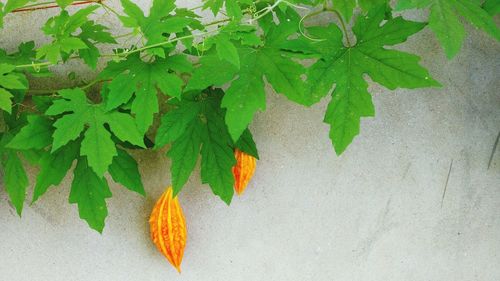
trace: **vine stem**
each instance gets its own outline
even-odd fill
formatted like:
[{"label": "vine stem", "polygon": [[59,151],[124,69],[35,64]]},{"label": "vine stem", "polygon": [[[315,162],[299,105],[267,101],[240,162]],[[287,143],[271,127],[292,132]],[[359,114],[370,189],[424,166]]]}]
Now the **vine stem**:
[{"label": "vine stem", "polygon": [[96,79],[94,80],[89,83],[85,85],[79,87],[83,90],[85,90],[91,87],[96,84],[102,82],[109,81],[111,80],[106,80]]},{"label": "vine stem", "polygon": [[226,18],[226,19],[217,20],[206,24],[204,25],[207,26],[215,25],[217,24],[227,22],[232,20],[230,18]]},{"label": "vine stem", "polygon": [[342,29],[346,39],[346,42],[349,48],[352,47],[352,44],[349,37],[347,30],[346,25],[342,17],[338,11],[334,9],[330,8],[329,8],[325,5],[324,5],[322,10],[320,10],[307,14],[301,18],[300,22],[299,23],[299,30],[301,34],[305,37],[310,40],[317,41],[323,41],[323,39],[318,39],[309,37],[304,31],[302,27],[303,23],[306,19],[317,15],[325,11],[334,13],[339,20]]},{"label": "vine stem", "polygon": [[54,1],[47,1],[45,2],[40,2],[27,5],[26,5],[21,8],[27,8],[39,6],[52,4],[56,4],[56,2]]},{"label": "vine stem", "polygon": [[[131,50],[130,51],[116,54],[102,54],[101,57],[126,57],[131,54],[143,51],[149,49],[159,47],[182,40],[196,37],[197,36],[202,36],[216,32],[217,30],[212,30],[214,31],[209,31],[194,35],[189,35],[172,39],[167,41],[154,44]],[[47,67],[57,65],[50,62],[42,62],[40,63],[35,63],[20,65],[16,65],[16,68],[20,69],[27,68],[33,68],[36,70],[42,67]],[[69,57],[72,58],[78,58],[76,57]]]},{"label": "vine stem", "polygon": [[352,47],[349,36],[347,30],[346,25],[342,17],[338,11],[334,9],[327,8],[326,11],[327,11],[331,12],[335,14],[339,20],[341,24],[342,29],[345,35],[346,41],[349,48]]},{"label": "vine stem", "polygon": [[266,7],[261,10],[256,12],[254,15],[256,17],[249,19],[249,23],[252,24],[256,21],[262,18],[273,11],[276,7],[282,3],[298,9],[307,9],[307,8],[297,5],[296,5],[285,0],[277,0],[273,5]]},{"label": "vine stem", "polygon": [[121,56],[126,57],[131,54],[144,51],[145,50],[149,49],[163,46],[172,43],[182,40],[196,37],[197,36],[201,36],[216,32],[218,30],[213,30],[215,31],[209,31],[205,32],[195,35],[189,35],[172,39],[167,41],[149,45],[126,52],[121,53],[117,54],[107,55],[102,55],[103,57],[108,56],[106,57],[112,56],[110,57],[117,56]]},{"label": "vine stem", "polygon": [[309,18],[317,15],[325,11],[326,11],[326,9],[322,9],[314,12],[309,13],[302,17],[299,23],[299,32],[306,38],[312,41],[323,41],[326,39],[313,38],[306,34],[305,30],[303,28],[303,24],[305,20]]},{"label": "vine stem", "polygon": [[277,0],[276,3],[261,10],[256,12],[254,15],[255,17],[250,19],[248,23],[253,24],[253,22],[258,20],[262,18],[273,11],[273,9],[279,5],[282,1],[281,0]]},{"label": "vine stem", "polygon": [[16,68],[29,68],[33,67],[35,69],[42,67],[54,65],[56,65],[50,62],[44,62],[42,63],[35,63],[20,65],[16,65]]},{"label": "vine stem", "polygon": [[[56,2],[43,2],[45,3],[41,3],[29,5],[24,7],[13,10],[11,13],[26,12],[30,11],[41,10],[60,7],[60,6],[56,4],[52,4]],[[74,2],[69,5],[75,6],[97,3],[101,3],[102,0],[91,0],[87,1],[84,1]],[[49,4],[45,6],[40,6],[45,4]]]}]

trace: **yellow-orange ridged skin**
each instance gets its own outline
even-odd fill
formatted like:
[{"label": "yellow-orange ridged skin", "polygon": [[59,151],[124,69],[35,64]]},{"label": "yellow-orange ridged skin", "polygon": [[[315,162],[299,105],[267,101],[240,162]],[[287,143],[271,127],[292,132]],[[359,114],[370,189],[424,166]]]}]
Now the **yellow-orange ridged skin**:
[{"label": "yellow-orange ridged skin", "polygon": [[234,189],[238,195],[242,195],[245,190],[255,171],[256,165],[256,158],[246,153],[239,150],[240,149],[235,149],[234,154],[237,161],[236,165],[232,169],[235,180]]},{"label": "yellow-orange ridged skin", "polygon": [[168,187],[167,189],[156,203],[151,214],[149,222],[150,224],[151,238],[158,249],[177,270],[180,274],[181,270],[180,267],[182,260],[187,238],[187,231],[184,214],[180,205],[177,197],[173,198],[173,191],[172,187]]}]

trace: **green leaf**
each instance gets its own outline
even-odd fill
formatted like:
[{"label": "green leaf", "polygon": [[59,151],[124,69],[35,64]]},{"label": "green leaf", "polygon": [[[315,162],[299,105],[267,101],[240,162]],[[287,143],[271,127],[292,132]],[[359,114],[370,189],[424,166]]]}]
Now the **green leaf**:
[{"label": "green leaf", "polygon": [[0,49],[0,63],[11,64],[9,65],[23,64],[27,64],[33,61],[36,52],[34,50],[35,46],[34,41],[22,42],[24,43],[19,44],[17,52],[8,54],[4,49]]},{"label": "green leaf", "polygon": [[[184,15],[170,15],[176,7],[174,0],[154,0],[149,12],[149,16],[145,18],[143,11],[134,3],[128,0],[121,0],[122,5],[127,16],[121,16],[120,19],[126,27],[139,28],[147,40],[147,45],[157,44],[166,41],[170,34],[181,32],[191,24],[195,20]],[[161,57],[166,57],[162,48],[154,48],[152,53]],[[167,43],[164,47],[170,47]]]},{"label": "green leaf", "polygon": [[22,155],[22,158],[26,160],[29,164],[34,165],[38,165],[43,153],[41,152],[43,151],[37,150],[32,149],[30,150],[26,150],[20,151]]},{"label": "green leaf", "polygon": [[185,91],[191,91],[202,90],[211,86],[222,86],[227,82],[232,80],[235,76],[237,74],[238,70],[234,65],[224,60],[222,60],[216,55],[211,54],[201,57],[200,61],[200,66],[194,70],[193,75],[186,86]]},{"label": "green leaf", "polygon": [[225,60],[234,65],[238,68],[240,68],[240,60],[239,56],[238,51],[235,46],[230,40],[229,37],[224,34],[220,34],[220,35],[216,37],[216,45],[217,53],[219,57],[221,60]]},{"label": "green leaf", "polygon": [[120,20],[128,27],[140,27],[140,25],[144,23],[145,18],[144,14],[140,7],[136,5],[136,4],[129,0],[121,0],[121,5],[122,3],[123,10],[128,16],[129,17],[125,16],[120,17]]},{"label": "green leaf", "polygon": [[183,73],[192,73],[193,69],[193,67],[192,63],[185,54],[174,54],[170,55],[167,59],[163,61],[163,64],[171,70],[180,74]]},{"label": "green leaf", "polygon": [[13,71],[15,70],[15,66],[6,64],[0,64],[0,87],[2,87],[6,89],[26,89],[27,87],[22,81],[19,75],[14,74]]},{"label": "green leaf", "polygon": [[23,74],[12,72],[17,68],[13,65],[2,63],[0,63],[0,109],[10,113],[12,112],[12,99],[14,96],[9,90],[18,90],[27,89],[25,78]]},{"label": "green leaf", "polygon": [[37,149],[41,149],[46,147],[52,143],[52,135],[54,131],[52,126],[52,122],[46,118],[36,115],[28,115],[28,124],[24,127],[15,136],[7,146],[8,148],[22,150]]},{"label": "green leaf", "polygon": [[418,8],[424,8],[428,6],[433,0],[399,0],[395,8],[396,11],[399,11],[407,9]]},{"label": "green leaf", "polygon": [[187,90],[200,90],[212,85],[220,86],[236,77],[226,92],[222,101],[222,107],[227,109],[225,120],[233,140],[237,140],[252,120],[255,113],[266,108],[264,79],[266,79],[275,91],[283,94],[292,101],[304,104],[304,84],[300,76],[306,73],[303,65],[292,60],[288,53],[282,51],[282,46],[287,42],[289,37],[297,33],[298,23],[300,19],[297,14],[290,10],[288,14],[278,13],[280,25],[273,24],[266,32],[264,45],[256,47],[242,46],[238,48],[241,68],[239,70],[212,54],[207,55],[200,60],[200,67],[195,70],[192,77],[187,86]]},{"label": "green leaf", "polygon": [[374,116],[374,107],[368,89],[368,85],[363,76],[367,74],[374,81],[390,89],[401,87],[410,89],[422,87],[439,86],[438,82],[431,78],[428,72],[418,64],[420,58],[414,55],[391,49],[386,49],[385,46],[391,46],[404,42],[408,37],[424,28],[425,24],[407,21],[400,17],[389,19],[381,25],[384,20],[386,7],[385,5],[371,11],[368,15],[359,17],[353,27],[353,31],[357,38],[357,45],[344,47],[342,31],[335,25],[324,27],[314,27],[309,29],[309,33],[316,38],[321,38],[325,40],[310,43],[322,57],[308,69],[307,78],[311,100],[316,101],[327,95],[336,84],[331,101],[328,107],[324,121],[331,126],[330,135],[337,154],[341,154],[359,133],[360,118]]},{"label": "green leaf", "polygon": [[258,60],[257,54],[250,51],[243,57],[242,68],[238,79],[232,83],[230,88],[226,91],[226,95],[222,102],[222,106],[227,109],[226,118],[226,122],[228,126],[230,134],[233,139],[238,139],[253,119],[255,113],[259,110],[265,111],[266,107],[265,92],[262,69],[258,68],[263,66],[264,60]]},{"label": "green leaf", "polygon": [[48,189],[52,185],[56,186],[59,185],[71,167],[73,162],[78,156],[80,145],[78,142],[70,142],[70,143],[59,149],[53,153],[47,152],[43,154],[39,162],[40,170],[37,179],[33,194],[32,203],[38,200]]},{"label": "green leaf", "polygon": [[3,167],[4,179],[4,183],[5,187],[10,199],[16,210],[20,217],[22,212],[26,193],[26,188],[29,183],[28,178],[25,171],[21,161],[17,155],[15,151],[8,150],[5,155],[2,161]]},{"label": "green leaf", "polygon": [[436,35],[445,51],[448,58],[453,58],[461,49],[465,36],[465,29],[460,21],[460,17],[467,19],[473,25],[478,28],[482,29],[498,40],[500,40],[500,33],[492,16],[480,7],[480,1],[462,0],[400,0],[395,9],[400,10],[414,8],[423,8],[430,7],[429,25]]},{"label": "green leaf", "polygon": [[80,29],[89,21],[88,18],[95,10],[99,9],[99,5],[90,5],[85,8],[79,9],[72,15],[66,18],[64,11],[60,12],[62,17],[60,22],[61,26],[55,26],[57,27],[56,31],[58,31],[62,34],[68,35]]},{"label": "green leaf", "polygon": [[54,44],[50,44],[44,45],[37,50],[37,53],[36,58],[39,59],[46,58],[49,62],[54,63],[54,64],[58,62],[61,57],[60,53],[61,51],[59,43],[52,43]]},{"label": "green leaf", "polygon": [[34,2],[34,0],[8,0],[5,5],[4,9],[4,13],[6,14],[11,12],[16,9],[23,7],[25,5],[30,2]]},{"label": "green leaf", "polygon": [[[209,184],[213,192],[229,205],[233,194],[234,177],[232,173],[232,168],[236,162],[233,151],[234,146],[224,121],[224,111],[219,107],[222,96],[222,91],[208,91],[195,96],[192,99],[188,97],[177,103],[177,107],[166,114],[162,121],[157,138],[157,146],[171,142],[171,147],[166,155],[172,159],[171,171],[174,194],[178,193],[187,181],[196,164],[199,154],[201,154],[201,172],[202,182]],[[175,120],[182,124],[174,124]]]},{"label": "green leaf", "polygon": [[358,0],[359,7],[360,6],[363,10],[363,11],[367,12],[374,8],[376,8],[380,6],[385,4],[386,5],[388,4],[388,0]]},{"label": "green leaf", "polygon": [[104,43],[115,44],[117,43],[112,34],[108,32],[109,28],[100,24],[98,24],[93,21],[86,21],[80,26],[81,32],[78,37],[85,41],[86,40],[92,41],[96,43]]},{"label": "green leaf", "polygon": [[223,6],[225,1],[226,0],[205,0],[204,3],[204,9],[210,8],[214,15],[217,15]]},{"label": "green leaf", "polygon": [[461,49],[465,36],[465,30],[460,21],[459,16],[454,11],[453,4],[447,1],[437,1],[432,7],[429,17],[429,25],[436,35],[445,50],[447,56],[450,58],[454,57]]},{"label": "green leaf", "polygon": [[3,28],[3,19],[5,15],[4,11],[3,13],[3,8],[4,4],[0,2],[0,28]]},{"label": "green leaf", "polygon": [[133,79],[129,79],[131,78],[129,74],[119,74],[110,82],[108,87],[109,91],[105,98],[106,108],[111,110],[129,102],[133,95],[136,90],[136,83],[138,82]]},{"label": "green leaf", "polygon": [[183,106],[179,107],[175,110],[170,111],[166,114],[162,116],[161,123],[156,135],[155,144],[155,148],[160,148],[172,142],[180,137],[184,133],[195,118],[197,118],[200,111],[200,103],[192,103],[191,106]]},{"label": "green leaf", "polygon": [[80,50],[89,48],[81,39],[74,37],[69,37],[67,38],[63,38],[50,44],[45,45],[39,48],[37,51],[36,59],[40,59],[45,58],[51,63],[55,64],[61,59],[64,54],[69,54],[73,52]]},{"label": "green leaf", "polygon": [[69,53],[74,50],[76,50],[85,49],[89,47],[79,38],[73,37],[68,37],[70,38],[65,38],[61,39],[59,44],[60,46],[60,50],[66,53]]},{"label": "green leaf", "polygon": [[100,54],[99,49],[89,42],[85,42],[88,48],[79,50],[79,55],[88,66],[93,69],[96,69],[98,61]]},{"label": "green leaf", "polygon": [[101,233],[104,227],[108,212],[105,199],[110,198],[112,194],[109,188],[107,181],[102,177],[97,176],[89,166],[85,157],[78,158],[78,163],[74,171],[74,177],[72,182],[70,195],[69,198],[69,203],[76,203],[78,206],[79,214],[80,218],[85,220],[91,228]]},{"label": "green leaf", "polygon": [[120,183],[128,189],[135,192],[145,196],[145,193],[137,163],[133,157],[128,154],[125,150],[118,149],[118,154],[113,159],[113,161],[109,168],[109,172],[115,182]]},{"label": "green leaf", "polygon": [[135,120],[129,115],[121,112],[115,111],[109,111],[103,114],[103,118],[102,122],[106,122],[109,126],[114,135],[119,139],[140,147],[144,147],[144,140],[143,135],[137,128],[135,124]]},{"label": "green leaf", "polygon": [[144,147],[142,135],[134,125],[134,120],[130,115],[113,110],[108,112],[103,104],[96,105],[88,103],[84,92],[80,89],[68,89],[59,91],[59,95],[64,98],[54,101],[53,105],[47,110],[46,114],[54,116],[69,112],[69,114],[65,114],[54,123],[55,131],[53,135],[53,140],[52,153],[70,141],[78,138],[87,126],[85,134],[81,146],[80,155],[87,156],[88,162],[98,176],[102,176],[112,162],[113,157],[117,154],[115,144],[111,139],[111,135],[104,125],[108,124],[111,132],[113,132],[118,139],[129,142],[140,147]]},{"label": "green leaf", "polygon": [[203,143],[201,151],[202,160],[201,163],[201,175],[202,183],[209,184],[214,194],[218,196],[229,205],[232,199],[234,192],[234,176],[232,172],[232,168],[236,163],[233,148],[233,143],[231,138],[228,133],[218,101],[214,98],[213,102],[207,103],[207,108],[204,114],[207,120],[203,132]]},{"label": "green leaf", "polygon": [[38,112],[44,112],[51,106],[53,99],[52,97],[48,96],[33,96],[32,99]]},{"label": "green leaf", "polygon": [[256,158],[257,159],[259,159],[258,151],[252,135],[251,131],[247,128],[243,133],[238,141],[235,143],[235,147],[244,152]]},{"label": "green leaf", "polygon": [[204,4],[203,9],[210,9],[214,15],[217,15],[224,5],[228,16],[232,18],[240,19],[243,15],[242,11],[242,7],[246,7],[253,4],[253,0],[203,0]]},{"label": "green leaf", "polygon": [[3,8],[4,4],[0,2],[0,28],[3,28],[3,19],[5,15],[3,11]]},{"label": "green leaf", "polygon": [[[46,35],[52,36],[53,40],[50,44],[44,45],[37,50],[36,57],[38,59],[44,58],[55,65],[61,58],[66,58],[73,53],[80,50],[91,49],[90,51],[84,51],[82,56],[87,63],[92,66],[94,65],[95,47],[93,49],[91,44],[85,44],[90,43],[89,39],[101,36],[104,30],[97,26],[97,30],[92,29],[93,22],[88,20],[88,16],[94,12],[100,6],[94,5],[79,10],[70,16],[68,12],[64,10],[58,16],[50,18],[46,23],[42,29]],[[80,35],[74,34],[79,28],[82,31]],[[100,33],[99,35],[91,34],[96,32]]]},{"label": "green leaf", "polygon": [[346,21],[349,22],[353,14],[353,11],[356,6],[356,0],[332,0],[332,4],[335,9],[339,11]]},{"label": "green leaf", "polygon": [[238,2],[239,1],[226,1],[225,5],[226,7],[226,11],[228,15],[229,16],[233,18],[240,19],[243,15],[242,10]]},{"label": "green leaf", "polygon": [[486,11],[491,15],[496,15],[500,13],[500,1],[498,0],[486,0],[483,4],[483,9]]},{"label": "green leaf", "polygon": [[[34,63],[38,63],[35,57],[36,57],[35,45],[34,41],[22,42],[24,43],[19,44],[17,51],[9,54],[4,50],[0,48],[0,63],[8,64],[13,65],[26,65]],[[28,73],[34,77],[47,77],[51,75],[50,71],[46,68],[22,68],[23,72]],[[24,84],[29,85],[26,80]]]},{"label": "green leaf", "polygon": [[81,95],[80,90],[74,90],[64,90],[59,92],[64,99],[56,100],[51,107],[47,110],[46,114],[55,116],[70,111],[74,112],[72,114],[66,115],[59,119],[54,123],[55,131],[53,135],[52,153],[69,142],[78,138],[83,130],[90,114],[91,108],[86,106],[86,99],[83,95],[83,100],[77,100]]},{"label": "green leaf", "polygon": [[100,56],[100,52],[96,45],[100,43],[106,43],[115,44],[117,43],[113,36],[108,32],[108,28],[102,25],[96,23],[92,21],[87,21],[80,27],[82,31],[79,35],[79,37],[86,46],[88,48],[79,49],[79,55],[84,61],[88,65],[93,69],[96,69],[98,60]]},{"label": "green leaf", "polygon": [[157,94],[159,89],[163,94],[179,98],[182,92],[183,80],[178,77],[174,72],[175,63],[179,62],[179,56],[175,56],[174,63],[170,63],[170,57],[163,59],[158,59],[151,63],[147,63],[141,60],[139,56],[129,56],[126,61],[116,62],[110,62],[105,70],[99,76],[104,79],[113,79],[109,86],[109,93],[106,100],[106,107],[109,111],[129,101],[131,97],[135,94],[135,98],[132,103],[132,113],[135,114],[138,127],[141,132],[146,132],[153,122],[154,114],[158,113],[159,109]]},{"label": "green leaf", "polygon": [[84,139],[81,144],[80,153],[81,156],[87,156],[88,162],[89,164],[98,176],[102,176],[107,171],[109,166],[112,162],[113,157],[117,155],[115,144],[112,140],[109,131],[104,127],[100,121],[94,121],[95,123],[86,130]]},{"label": "green leaf", "polygon": [[73,1],[74,0],[56,0],[56,3],[62,8],[64,8],[70,5]]},{"label": "green leaf", "polygon": [[178,194],[189,178],[197,162],[201,141],[201,133],[197,119],[187,126],[186,130],[173,142],[171,147],[168,152],[167,155],[172,161],[171,169],[172,183],[174,194]]},{"label": "green leaf", "polygon": [[9,115],[12,111],[12,102],[11,98],[14,96],[11,93],[6,90],[2,88],[0,88],[0,109],[1,109],[9,113]]}]

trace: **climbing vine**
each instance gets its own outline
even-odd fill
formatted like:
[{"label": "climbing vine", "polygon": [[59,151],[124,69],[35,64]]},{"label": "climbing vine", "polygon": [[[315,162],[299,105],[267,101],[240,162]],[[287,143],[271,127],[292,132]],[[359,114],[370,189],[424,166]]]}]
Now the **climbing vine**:
[{"label": "climbing vine", "polygon": [[[4,188],[20,216],[29,184],[23,162],[39,166],[31,202],[36,202],[50,187],[59,185],[68,172],[73,174],[69,202],[77,204],[80,216],[94,229],[102,232],[107,214],[106,199],[112,196],[105,175],[109,174],[114,181],[141,195],[145,194],[137,164],[129,151],[136,149],[158,149],[168,146],[167,155],[171,161],[172,196],[179,194],[199,160],[201,164],[201,180],[228,205],[233,197],[235,181],[232,170],[236,163],[235,150],[259,158],[249,127],[256,112],[266,110],[266,87],[298,104],[310,106],[324,99],[330,100],[323,121],[330,126],[330,138],[337,154],[341,154],[359,133],[361,117],[375,116],[375,109],[365,76],[388,89],[435,87],[441,86],[421,64],[419,56],[391,48],[427,27],[434,32],[446,55],[451,59],[458,53],[466,36],[464,24],[471,24],[499,40],[500,33],[492,17],[500,10],[498,1],[440,0],[204,0],[195,8],[180,7],[172,0],[153,0],[147,13],[131,0],[55,1],[6,0],[0,2],[0,29],[19,13],[36,13],[41,10],[52,9],[54,13],[41,28],[50,43],[20,42],[17,52],[0,49],[0,106],[3,126],[0,135],[0,159]],[[96,73],[92,82],[72,76],[73,87],[55,89],[35,89],[32,85],[54,75],[53,70],[71,61],[79,61]],[[425,9],[430,11],[427,23],[411,21],[399,16],[406,9]],[[111,34],[110,28],[97,20],[101,14],[117,18],[126,34]],[[114,49],[110,54],[102,51],[106,44]],[[207,10],[213,15],[206,19]],[[318,24],[317,17],[324,19]]]}]

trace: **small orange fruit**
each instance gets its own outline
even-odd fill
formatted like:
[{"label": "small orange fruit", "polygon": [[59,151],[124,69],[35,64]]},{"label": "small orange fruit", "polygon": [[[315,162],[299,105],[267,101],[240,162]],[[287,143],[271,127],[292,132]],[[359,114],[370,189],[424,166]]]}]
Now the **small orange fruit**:
[{"label": "small orange fruit", "polygon": [[173,191],[172,187],[168,187],[156,203],[151,214],[149,221],[150,224],[151,238],[158,249],[177,270],[180,274],[181,270],[180,267],[182,260],[187,238],[187,231],[184,214],[180,205],[177,197],[173,198]]},{"label": "small orange fruit", "polygon": [[238,195],[242,195],[245,190],[255,171],[256,165],[256,158],[238,149],[234,149],[234,154],[237,161],[236,165],[232,169],[235,180],[234,189]]}]

